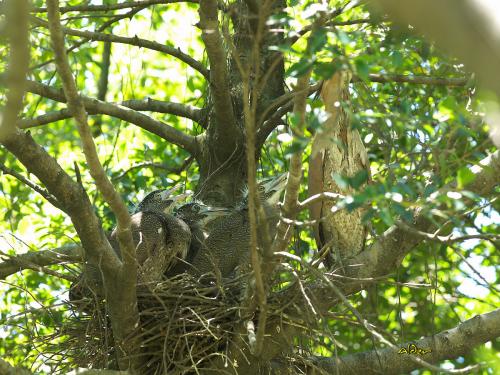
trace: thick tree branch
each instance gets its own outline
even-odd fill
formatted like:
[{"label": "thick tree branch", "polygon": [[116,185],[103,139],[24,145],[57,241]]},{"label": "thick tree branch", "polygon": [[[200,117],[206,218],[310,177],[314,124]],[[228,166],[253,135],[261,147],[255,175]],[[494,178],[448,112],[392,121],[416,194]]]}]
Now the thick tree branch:
[{"label": "thick tree branch", "polygon": [[[170,55],[177,58],[201,73],[204,76],[208,79],[210,75],[209,72],[202,63],[194,59],[189,55],[180,51],[180,49],[136,37],[131,38],[98,32],[85,31],[72,29],[64,27],[62,29],[64,34],[81,37],[91,40],[132,45],[139,47],[153,50]],[[39,26],[48,27],[48,23],[38,18],[32,17],[32,21]]]},{"label": "thick tree branch", "polygon": [[[196,122],[202,121],[205,112],[201,109],[193,106],[184,105],[179,103],[160,101],[148,98],[144,100],[127,100],[120,103],[109,103],[102,100],[98,99],[101,103],[104,103],[126,107],[138,111],[147,111],[170,114],[190,119]],[[27,118],[19,120],[17,124],[19,128],[24,129],[40,126],[72,117],[67,109],[60,110],[46,113],[35,118]],[[88,108],[88,104],[86,106],[88,114],[94,115],[101,114]],[[84,101],[87,98],[83,97]]]},{"label": "thick tree branch", "polygon": [[88,123],[87,114],[82,100],[79,96],[66,53],[64,42],[64,37],[60,19],[59,6],[59,0],[47,0],[49,27],[52,47],[54,51],[56,64],[63,86],[69,109],[76,121],[78,130],[82,143],[83,152],[87,161],[89,171],[95,182],[97,187],[115,215],[117,220],[117,226],[116,231],[122,257],[122,264],[113,272],[103,269],[103,276],[113,332],[117,344],[119,365],[122,370],[139,368],[139,364],[136,355],[140,348],[136,333],[139,321],[136,292],[136,277],[137,273],[135,247],[132,236],[130,215],[127,207],[109,180],[100,162]]},{"label": "thick tree branch", "polygon": [[120,264],[103,231],[89,199],[83,188],[71,178],[49,154],[39,145],[33,139],[28,133],[16,131],[2,142],[6,149],[16,156],[19,161],[46,186],[48,191],[57,198],[64,210],[70,217],[80,238],[88,259],[94,264],[102,264],[102,267],[111,270],[118,268]]},{"label": "thick tree branch", "polygon": [[[477,346],[500,337],[500,308],[491,312],[476,316],[460,324],[456,327],[419,340],[405,343],[399,346],[406,349],[412,344],[421,349],[430,349],[431,352],[420,357],[428,363],[435,363],[465,355]],[[410,358],[416,354],[400,354],[392,348],[383,349],[342,356],[338,358],[333,357],[325,358],[317,357],[312,360],[313,364],[328,373],[353,374],[397,374],[408,373],[415,369],[423,367]],[[312,374],[316,373],[313,367],[307,372]]]},{"label": "thick tree branch", "polygon": [[25,269],[30,269],[34,270],[51,265],[67,263],[71,263],[82,262],[84,253],[83,248],[79,245],[68,245],[56,249],[33,252],[29,252],[15,256],[9,257],[1,262],[0,263],[0,280]]},{"label": "thick tree branch", "polygon": [[[196,138],[186,134],[170,126],[141,113],[118,105],[112,104],[87,97],[81,96],[85,108],[91,113],[97,113],[104,114],[121,119],[127,122],[132,123],[159,136],[164,139],[185,149],[194,155],[198,150],[198,146]],[[62,90],[40,83],[32,81],[28,81],[28,85],[27,90],[35,94],[60,102],[65,103],[66,99]],[[62,116],[62,113],[58,115]]]},{"label": "thick tree branch", "polygon": [[15,131],[15,127],[18,114],[22,108],[22,102],[26,84],[25,79],[26,73],[28,69],[30,52],[28,27],[29,1],[25,0],[7,0],[4,5],[6,8],[6,25],[5,27],[10,44],[10,54],[6,80],[8,91],[6,95],[6,105],[0,119],[0,141],[7,135]]},{"label": "thick tree branch", "polygon": [[216,128],[217,135],[213,138],[216,143],[215,147],[221,147],[229,152],[233,151],[226,146],[234,143],[238,135],[238,129],[233,109],[231,98],[227,67],[227,57],[222,43],[222,39],[219,31],[218,16],[218,6],[216,0],[201,0],[199,9],[200,25],[202,32],[202,36],[210,63],[210,78],[211,92],[213,96],[215,110]]}]

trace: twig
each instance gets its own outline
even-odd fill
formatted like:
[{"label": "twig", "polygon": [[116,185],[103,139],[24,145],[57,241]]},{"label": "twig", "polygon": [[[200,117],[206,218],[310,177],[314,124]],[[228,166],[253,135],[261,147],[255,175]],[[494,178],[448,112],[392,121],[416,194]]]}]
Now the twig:
[{"label": "twig", "polygon": [[[59,8],[60,13],[63,14],[69,12],[106,12],[116,10],[124,9],[126,8],[143,7],[160,4],[162,5],[178,3],[198,3],[198,0],[142,0],[140,1],[132,1],[124,2],[116,4],[102,5],[87,5],[65,6]],[[47,8],[40,7],[33,9],[32,13],[47,13]]]},{"label": "twig", "polygon": [[70,262],[81,262],[83,259],[83,248],[79,245],[69,245],[51,250],[36,251],[32,251],[14,256],[0,262],[0,279],[4,279],[8,276],[27,268],[37,270],[38,268],[56,264],[60,264]]},{"label": "twig", "polygon": [[51,194],[47,190],[32,182],[16,171],[12,169],[7,167],[3,164],[0,164],[0,170],[4,173],[10,175],[14,177],[24,184],[32,189],[38,193],[49,202],[56,207],[60,209],[65,212],[64,208],[58,200]]},{"label": "twig", "polygon": [[[77,36],[92,40],[115,43],[126,44],[153,50],[170,55],[177,58],[201,73],[204,76],[208,79],[210,75],[209,72],[202,63],[194,59],[189,55],[184,53],[178,48],[176,48],[148,40],[135,37],[132,38],[97,32],[77,30],[64,27],[61,30],[67,35]],[[32,17],[33,22],[39,26],[48,27],[48,23],[36,17]]]},{"label": "twig", "polygon": [[147,168],[151,168],[162,169],[166,171],[166,173],[176,174],[178,175],[190,165],[195,157],[191,156],[184,160],[184,161],[179,167],[175,168],[170,168],[165,165],[160,163],[146,162],[137,164],[132,166],[118,175],[112,178],[113,181],[118,180],[122,178],[127,174],[136,169]]}]

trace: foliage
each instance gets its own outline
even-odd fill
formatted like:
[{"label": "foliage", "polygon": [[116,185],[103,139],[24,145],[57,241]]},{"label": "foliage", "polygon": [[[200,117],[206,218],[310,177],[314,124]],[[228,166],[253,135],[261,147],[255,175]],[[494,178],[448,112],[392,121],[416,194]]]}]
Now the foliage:
[{"label": "foliage", "polygon": [[[488,125],[481,115],[482,103],[475,87],[370,82],[370,74],[407,74],[441,77],[462,77],[468,73],[460,62],[446,55],[408,28],[393,25],[363,5],[353,7],[312,32],[310,39],[301,36],[296,43],[272,46],[286,54],[286,85],[291,88],[300,76],[312,68],[312,83],[325,79],[340,67],[349,67],[358,78],[351,86],[352,100],[349,107],[353,127],[358,129],[369,153],[372,175],[367,187],[337,204],[350,210],[363,206],[370,207],[364,219],[373,225],[368,244],[401,218],[411,225],[413,211],[418,208],[433,220],[437,217],[453,226],[453,235],[498,234],[499,202],[462,190],[475,177],[469,169],[494,149],[487,135]],[[374,289],[352,296],[351,301],[371,322],[390,334],[395,343],[420,338],[452,327],[476,314],[489,311],[500,303],[498,292],[492,285],[500,285],[499,256],[494,243],[481,239],[456,242],[424,241],[413,250],[396,271]],[[95,139],[101,161],[119,193],[131,209],[151,190],[180,183],[184,190],[195,190],[200,177],[197,163],[190,163],[183,169],[188,153],[158,136],[113,117],[97,115],[91,117],[90,124],[101,129]],[[33,334],[43,336],[55,333],[70,314],[64,304],[69,281],[41,272],[27,270],[1,281],[0,326],[0,356],[36,370],[52,371],[43,365],[45,344],[33,341]],[[106,100],[112,102],[147,98],[185,103],[202,108],[208,103],[206,82],[201,74],[173,57],[155,51],[122,44],[113,44]],[[79,240],[67,217],[22,183],[11,176],[3,173],[0,177],[0,249],[3,255],[54,248]],[[116,35],[136,36],[179,48],[199,61],[207,61],[199,31],[191,26],[198,22],[197,5],[192,2],[150,6],[112,25],[105,30]],[[109,231],[114,227],[114,217],[98,192],[86,166],[74,121],[69,119],[30,129],[31,135],[74,177],[80,171],[83,186],[90,196],[105,229]],[[308,128],[303,138],[282,136],[293,133],[293,126],[280,125],[268,137],[259,160],[258,175],[264,177],[288,171],[289,155],[299,148],[304,148],[303,169],[307,178],[310,138],[318,131],[325,116],[320,99],[313,94],[308,99]],[[324,342],[315,346],[315,354],[348,353],[374,349],[373,338],[354,323],[354,318],[343,304],[331,309],[332,317],[322,323],[326,333]],[[82,95],[96,98],[104,43],[90,40],[68,55]],[[31,79],[54,86],[60,87],[46,28],[34,27],[31,31]],[[318,18],[318,2],[290,1],[287,9],[271,18],[270,23],[283,25],[289,38]],[[485,374],[497,372],[500,344],[497,340],[465,357],[451,360],[448,367],[459,367],[484,361]],[[96,30],[111,18],[111,13],[69,12],[64,14],[64,26],[78,30]],[[303,227],[297,229],[289,251],[307,261],[315,257],[317,250],[310,231]],[[32,118],[66,106],[34,94],[26,94],[22,118]],[[192,135],[203,133],[201,126],[190,120],[168,114],[150,113],[153,117]],[[25,169],[4,149],[0,147],[0,163],[27,176]],[[340,183],[360,187],[369,176],[362,175],[353,177],[337,176]],[[68,265],[48,268],[72,279],[76,270]],[[67,36],[67,46],[77,43],[81,38]],[[5,60],[8,45],[2,40],[1,57]],[[307,191],[303,184],[299,198],[306,199]],[[297,219],[307,220],[307,212],[303,210]],[[44,1],[33,1],[35,7],[44,6]],[[95,3],[71,1],[66,5]],[[455,180],[459,185],[441,189]],[[351,20],[368,20],[345,26]],[[34,175],[29,180],[39,183]]]}]

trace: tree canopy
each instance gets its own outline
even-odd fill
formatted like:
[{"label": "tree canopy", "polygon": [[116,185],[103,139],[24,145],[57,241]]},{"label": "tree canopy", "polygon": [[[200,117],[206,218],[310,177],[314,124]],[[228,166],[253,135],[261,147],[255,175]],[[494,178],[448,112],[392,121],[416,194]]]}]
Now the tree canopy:
[{"label": "tree canopy", "polygon": [[[500,373],[499,208],[500,156],[489,134],[499,120],[496,87],[462,61],[419,33],[421,25],[387,12],[367,1],[237,0],[48,1],[6,0],[0,4],[1,33],[0,204],[0,375],[19,367],[35,373],[65,373],[78,366],[146,373],[139,351],[147,344],[136,331],[147,330],[144,320],[155,293],[141,292],[136,280],[136,252],[131,232],[131,214],[148,192],[180,185],[180,191],[209,205],[234,208],[244,206],[248,216],[249,255],[234,250],[248,274],[208,285],[176,277],[166,279],[157,297],[171,315],[154,325],[154,334],[167,341],[172,323],[199,319],[200,333],[184,323],[176,358],[157,366],[165,373],[273,373],[464,373],[472,371],[487,374]],[[92,317],[69,302],[68,291],[82,271],[82,264],[98,265],[104,277],[105,298],[103,334],[117,363],[93,353],[84,329]],[[360,251],[345,248],[340,258],[327,238],[318,239],[318,228],[333,217],[347,217],[344,232],[353,227],[352,213],[358,213],[359,223],[365,230]],[[289,177],[279,205],[279,219],[269,227],[259,196],[259,181],[286,173]],[[347,158],[355,136],[368,159],[355,174],[329,168],[325,158],[335,149]],[[322,170],[319,194],[312,194],[311,183]],[[329,129],[345,121],[338,138]],[[313,204],[323,204],[320,216],[314,217]],[[110,244],[111,231],[115,230],[118,245]],[[327,88],[343,91],[339,97],[328,93]],[[334,78],[349,76],[338,88]],[[195,362],[201,345],[205,357]]]}]

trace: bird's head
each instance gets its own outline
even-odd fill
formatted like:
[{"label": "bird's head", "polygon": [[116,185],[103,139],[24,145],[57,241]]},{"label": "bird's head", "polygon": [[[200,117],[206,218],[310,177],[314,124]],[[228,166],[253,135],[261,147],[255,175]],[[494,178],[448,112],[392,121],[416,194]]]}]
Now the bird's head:
[{"label": "bird's head", "polygon": [[162,189],[156,190],[146,195],[146,196],[137,206],[134,212],[135,213],[143,211],[161,211],[168,214],[171,214],[177,206],[185,200],[189,195],[188,193],[184,193],[175,195],[174,194],[180,187],[180,185],[177,185],[170,189]]},{"label": "bird's head", "polygon": [[216,218],[221,216],[228,215],[231,211],[230,209],[221,207],[216,207],[207,205],[200,201],[193,201],[180,206],[176,211],[174,215],[189,224],[193,224],[195,223],[204,226]]},{"label": "bird's head", "polygon": [[[288,175],[289,174],[285,173],[277,176],[264,179],[258,181],[257,186],[257,193],[261,201],[261,202],[265,202],[273,206],[276,205],[286,185]],[[242,200],[240,204],[241,207],[246,207],[248,204],[248,189],[249,188],[245,187],[242,196]]]}]

